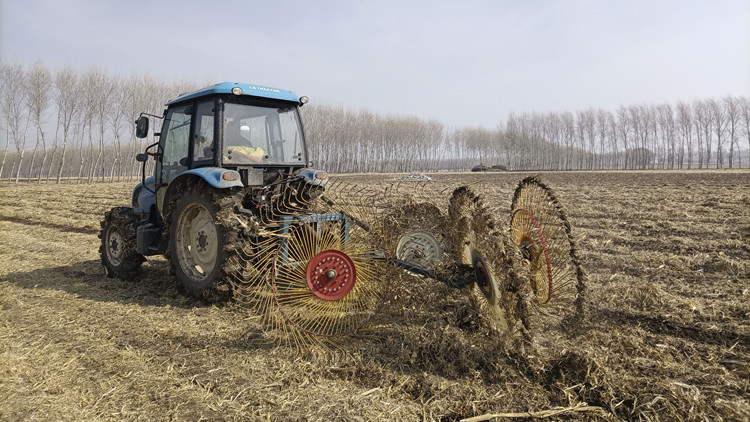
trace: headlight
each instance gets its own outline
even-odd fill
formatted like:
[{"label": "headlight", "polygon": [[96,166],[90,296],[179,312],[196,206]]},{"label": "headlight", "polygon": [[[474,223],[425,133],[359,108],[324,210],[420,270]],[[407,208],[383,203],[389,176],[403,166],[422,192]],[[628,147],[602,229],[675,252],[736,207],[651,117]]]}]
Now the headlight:
[{"label": "headlight", "polygon": [[235,181],[239,180],[239,174],[235,172],[225,172],[221,175],[222,180],[229,181]]}]

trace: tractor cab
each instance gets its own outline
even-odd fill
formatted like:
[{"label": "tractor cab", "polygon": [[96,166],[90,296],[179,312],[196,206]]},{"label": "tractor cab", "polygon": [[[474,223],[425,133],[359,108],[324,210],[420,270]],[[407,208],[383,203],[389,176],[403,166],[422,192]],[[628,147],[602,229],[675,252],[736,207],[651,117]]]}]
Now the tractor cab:
[{"label": "tractor cab", "polygon": [[[185,171],[209,167],[235,170],[240,174],[243,185],[263,185],[269,175],[276,175],[279,169],[293,171],[307,166],[307,154],[303,128],[297,107],[307,103],[307,97],[298,97],[289,91],[247,84],[222,83],[190,93],[183,94],[167,103],[158,143],[151,146],[157,150],[149,155],[156,156],[155,184],[157,188],[168,184]],[[142,115],[138,121],[138,137],[146,137],[148,130],[148,117]]]},{"label": "tractor cab", "polygon": [[[225,82],[182,95],[168,102],[163,117],[163,122],[158,142],[148,147],[145,154],[140,154],[137,160],[145,162],[150,154],[156,158],[155,175],[147,179],[144,173],[140,199],[134,191],[133,206],[144,201],[147,206],[152,197],[162,215],[164,211],[164,199],[172,190],[172,182],[179,180],[186,181],[191,174],[218,188],[263,186],[299,172],[307,166],[307,152],[303,127],[298,109],[308,101],[307,97],[299,97],[289,91],[255,85]],[[144,138],[148,135],[149,118],[142,114],[137,121],[137,137]]]}]

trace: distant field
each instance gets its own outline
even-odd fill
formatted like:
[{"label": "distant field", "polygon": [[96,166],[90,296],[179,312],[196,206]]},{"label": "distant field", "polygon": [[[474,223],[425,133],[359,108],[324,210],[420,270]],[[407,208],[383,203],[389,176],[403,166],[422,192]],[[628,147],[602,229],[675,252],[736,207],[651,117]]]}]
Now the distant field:
[{"label": "distant field", "polygon": [[[530,358],[503,351],[497,334],[472,320],[476,315],[463,293],[429,280],[410,279],[409,298],[388,310],[369,334],[339,351],[302,357],[264,342],[257,319],[224,305],[210,305],[188,298],[180,291],[163,258],[150,259],[136,283],[106,278],[99,262],[99,221],[108,208],[129,204],[132,183],[77,185],[0,184],[0,420],[406,420],[455,420],[483,415],[529,412],[540,417],[562,408],[561,419],[646,420],[750,420],[750,171],[646,172],[574,172],[541,174],[566,207],[588,277],[587,318],[580,331],[558,338],[554,347],[529,351]],[[414,183],[414,196],[444,208],[454,187],[469,184],[495,210],[498,221],[507,223],[513,189],[527,173],[437,174],[430,183]],[[341,179],[378,184],[397,183],[400,175],[341,175]]]}]

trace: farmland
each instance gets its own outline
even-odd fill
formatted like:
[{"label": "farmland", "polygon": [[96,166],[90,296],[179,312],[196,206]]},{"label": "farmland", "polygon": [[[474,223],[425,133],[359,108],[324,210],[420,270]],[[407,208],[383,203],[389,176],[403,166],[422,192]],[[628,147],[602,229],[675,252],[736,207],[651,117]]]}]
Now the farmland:
[{"label": "farmland", "polygon": [[[479,322],[464,293],[428,279],[405,278],[407,296],[386,310],[373,327],[338,350],[303,355],[269,343],[257,318],[227,305],[194,300],[182,293],[163,258],[150,258],[135,283],[107,278],[99,262],[99,221],[108,208],[129,204],[132,183],[98,184],[0,184],[0,420],[456,420],[486,415],[550,417],[569,420],[749,420],[750,408],[750,171],[556,172],[541,175],[565,205],[587,277],[586,318],[578,329],[556,334],[552,343],[541,332],[522,355],[508,348],[496,332]],[[507,224],[512,192],[526,173],[438,174],[428,183],[414,183],[413,200],[432,200],[445,209],[452,188],[468,184],[494,210],[498,221]],[[334,175],[339,179],[377,184],[396,184],[400,175]]]}]

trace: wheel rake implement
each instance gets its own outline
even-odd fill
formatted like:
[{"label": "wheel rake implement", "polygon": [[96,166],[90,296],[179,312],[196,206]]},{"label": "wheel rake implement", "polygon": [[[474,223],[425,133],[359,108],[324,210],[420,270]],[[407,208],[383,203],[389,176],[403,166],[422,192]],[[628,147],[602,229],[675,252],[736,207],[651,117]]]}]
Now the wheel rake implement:
[{"label": "wheel rake implement", "polygon": [[464,291],[486,325],[498,332],[502,341],[523,339],[527,341],[541,329],[582,316],[584,290],[583,277],[569,224],[563,208],[552,191],[538,177],[521,180],[513,196],[509,226],[503,226],[481,197],[468,187],[462,185],[451,192],[446,206],[428,201],[416,202],[399,187],[390,186],[381,188],[346,182],[329,183],[324,190],[316,186],[297,187],[293,194],[281,195],[285,202],[256,212],[260,219],[245,218],[249,213],[238,203],[234,217],[239,230],[233,242],[226,246],[234,250],[224,267],[235,304],[258,315],[271,341],[302,351],[321,346],[339,347],[354,335],[370,327],[375,317],[398,296],[409,291],[406,274],[423,279],[433,279]]}]

